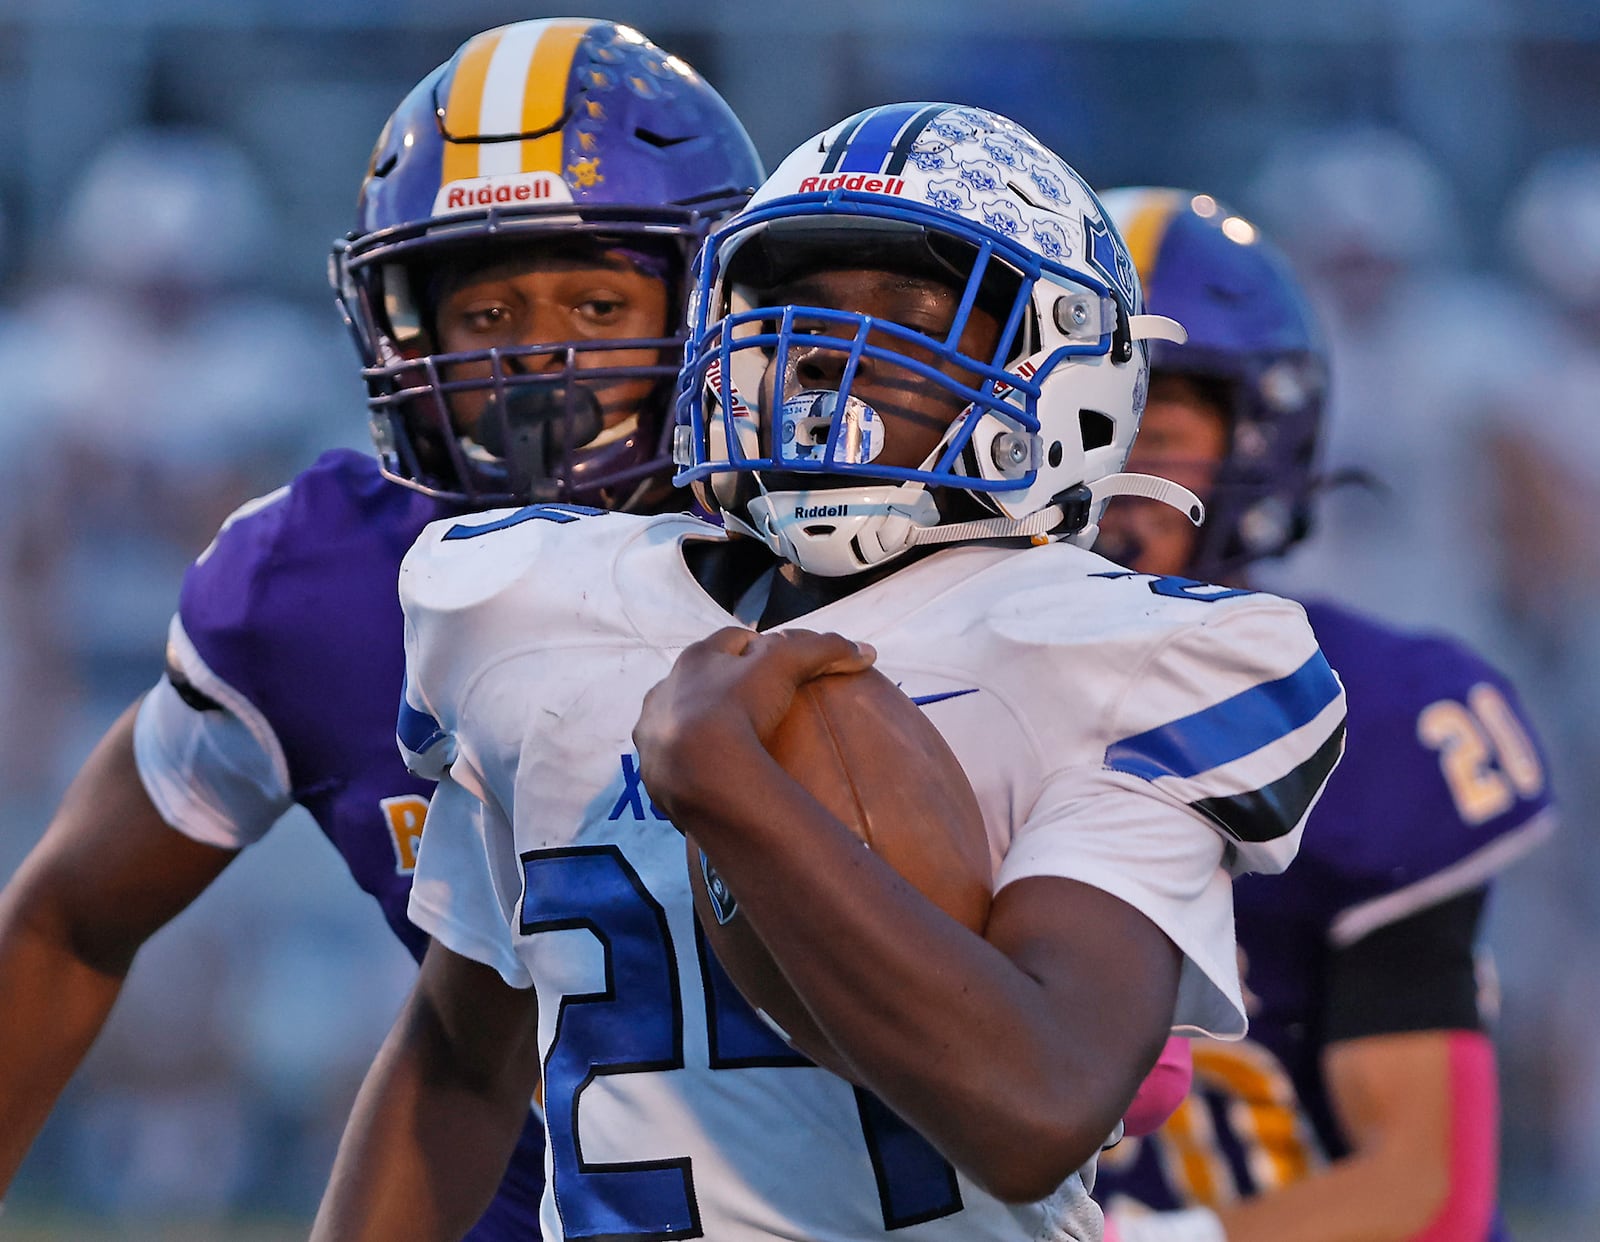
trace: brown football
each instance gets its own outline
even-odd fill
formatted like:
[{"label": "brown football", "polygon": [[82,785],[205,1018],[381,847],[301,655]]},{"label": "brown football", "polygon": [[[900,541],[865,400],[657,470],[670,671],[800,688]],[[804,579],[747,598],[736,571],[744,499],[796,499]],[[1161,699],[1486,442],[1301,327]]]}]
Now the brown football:
[{"label": "brown football", "polygon": [[[870,669],[859,673],[824,676],[804,684],[767,748],[781,767],[935,905],[973,931],[983,931],[991,902],[992,876],[987,833],[975,795],[958,760],[924,712],[883,673]],[[791,1044],[820,1064],[845,1074],[844,1064],[737,908],[737,898],[704,859],[692,838],[688,839],[688,863],[696,913],[710,947],[744,998],[781,1029]]]}]

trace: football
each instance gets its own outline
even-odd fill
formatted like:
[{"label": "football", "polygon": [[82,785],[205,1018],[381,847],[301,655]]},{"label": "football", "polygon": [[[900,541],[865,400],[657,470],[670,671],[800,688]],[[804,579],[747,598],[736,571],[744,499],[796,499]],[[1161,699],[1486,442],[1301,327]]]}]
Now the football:
[{"label": "football", "polygon": [[[822,676],[803,685],[767,748],[782,768],[932,903],[973,931],[983,931],[991,902],[992,872],[987,834],[977,799],[956,757],[922,710],[879,670],[869,669],[858,673]],[[696,914],[709,946],[744,998],[797,1049],[822,1065],[848,1077],[846,1067],[738,909],[737,899],[690,837],[686,846]]]}]

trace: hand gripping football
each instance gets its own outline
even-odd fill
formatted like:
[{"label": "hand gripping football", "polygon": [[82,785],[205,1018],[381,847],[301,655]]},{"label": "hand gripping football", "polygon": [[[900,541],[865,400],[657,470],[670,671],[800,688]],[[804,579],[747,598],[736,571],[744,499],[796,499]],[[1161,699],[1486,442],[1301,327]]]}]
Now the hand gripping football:
[{"label": "hand gripping football", "polygon": [[[923,711],[880,671],[869,669],[859,673],[827,675],[803,684],[767,748],[780,766],[932,903],[973,931],[983,931],[991,902],[992,873],[987,833],[975,795],[957,759]],[[738,909],[737,900],[690,837],[688,863],[696,913],[710,947],[744,998],[781,1030],[791,1045],[827,1068],[846,1074],[842,1061]]]}]

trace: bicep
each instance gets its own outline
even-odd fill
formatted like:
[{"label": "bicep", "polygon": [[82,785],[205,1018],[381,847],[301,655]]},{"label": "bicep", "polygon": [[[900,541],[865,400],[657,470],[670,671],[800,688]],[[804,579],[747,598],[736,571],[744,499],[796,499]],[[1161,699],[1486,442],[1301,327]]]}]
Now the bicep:
[{"label": "bicep", "polygon": [[526,1104],[532,1098],[538,1083],[537,1004],[535,989],[510,987],[495,969],[461,955],[434,940],[429,946],[401,1023],[429,1059],[447,1070],[451,1077],[485,1094]]},{"label": "bicep", "polygon": [[[1450,1110],[1450,1032],[1425,1031],[1368,1036],[1331,1045],[1324,1054],[1324,1071],[1329,1098],[1352,1149],[1366,1153],[1386,1149],[1408,1152],[1408,1160],[1425,1153],[1447,1154]],[[1433,1163],[1430,1159],[1417,1168],[1425,1176]]]},{"label": "bicep", "polygon": [[1038,985],[1081,1056],[1102,1068],[1124,1106],[1159,1055],[1172,1025],[1182,958],[1180,950],[1153,921],[1130,904],[1093,885],[1061,877],[1033,876],[1006,885],[996,896],[984,937]]}]

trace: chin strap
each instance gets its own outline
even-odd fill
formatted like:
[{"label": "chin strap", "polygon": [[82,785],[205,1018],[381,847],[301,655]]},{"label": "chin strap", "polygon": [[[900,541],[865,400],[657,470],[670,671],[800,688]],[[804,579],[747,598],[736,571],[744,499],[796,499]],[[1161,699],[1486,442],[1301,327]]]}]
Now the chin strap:
[{"label": "chin strap", "polygon": [[[1060,504],[1053,504],[1023,519],[997,517],[929,527],[913,526],[906,541],[912,546],[1002,537],[1042,538],[1070,521],[1068,509]],[[1087,502],[1070,506],[1084,514],[1077,527],[1062,537],[1087,529],[1086,514],[1096,505],[1115,496],[1132,496],[1160,502],[1181,510],[1197,528],[1204,521],[1205,507],[1199,497],[1186,487],[1158,476],[1135,473],[1119,473],[1102,477],[1089,485]]]}]

